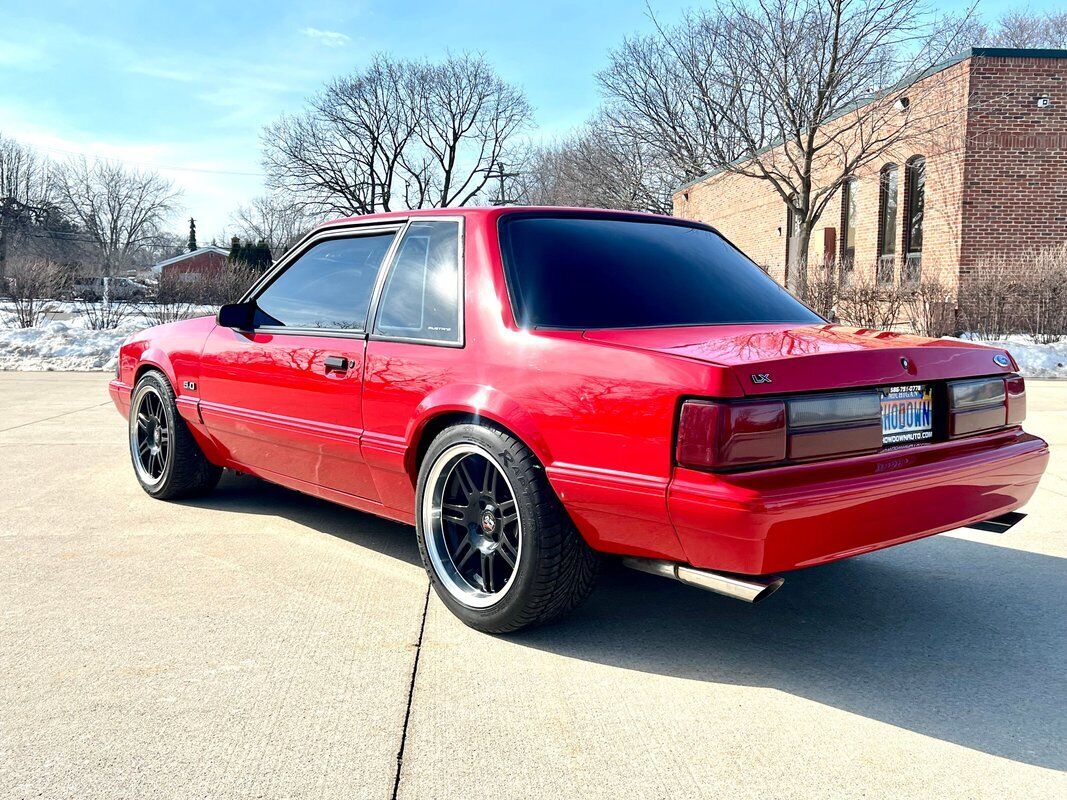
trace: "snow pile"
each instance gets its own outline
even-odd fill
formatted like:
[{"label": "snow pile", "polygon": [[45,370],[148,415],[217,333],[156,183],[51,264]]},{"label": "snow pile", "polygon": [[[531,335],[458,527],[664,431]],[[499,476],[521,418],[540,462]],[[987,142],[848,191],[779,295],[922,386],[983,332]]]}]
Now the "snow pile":
[{"label": "snow pile", "polygon": [[45,371],[85,371],[114,369],[118,348],[130,334],[148,326],[140,318],[112,330],[90,330],[78,321],[53,321],[34,328],[0,329],[0,370]]},{"label": "snow pile", "polygon": [[[118,348],[130,335],[156,324],[146,314],[156,315],[157,309],[150,305],[140,305],[121,320],[117,328],[106,330],[95,330],[89,327],[83,305],[77,302],[50,302],[46,320],[33,328],[25,329],[16,326],[13,303],[0,301],[0,370],[37,371],[90,371],[115,369]],[[191,306],[185,309],[190,316],[212,315],[217,309],[211,306]]]},{"label": "snow pile", "polygon": [[1002,340],[992,341],[979,341],[973,338],[965,338],[965,340],[1008,350],[1019,366],[1019,373],[1025,377],[1042,378],[1067,378],[1067,339],[1047,344],[1037,344],[1024,335],[1011,335]]}]

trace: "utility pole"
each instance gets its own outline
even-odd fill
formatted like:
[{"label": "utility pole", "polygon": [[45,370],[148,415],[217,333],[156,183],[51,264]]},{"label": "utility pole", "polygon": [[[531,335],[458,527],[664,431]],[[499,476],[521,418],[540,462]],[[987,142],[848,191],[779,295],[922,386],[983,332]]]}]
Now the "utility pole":
[{"label": "utility pole", "polygon": [[497,178],[499,182],[498,198],[492,201],[492,204],[496,206],[503,206],[508,204],[505,191],[505,179],[517,177],[520,173],[511,173],[505,171],[505,164],[501,161],[496,164],[496,172],[493,172],[491,166],[489,174],[490,178]]}]

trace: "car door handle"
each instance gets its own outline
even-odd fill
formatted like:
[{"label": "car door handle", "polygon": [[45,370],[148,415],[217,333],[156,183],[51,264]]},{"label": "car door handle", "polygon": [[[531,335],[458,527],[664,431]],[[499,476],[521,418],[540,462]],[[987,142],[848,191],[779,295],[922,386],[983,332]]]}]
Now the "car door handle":
[{"label": "car door handle", "polygon": [[349,361],[346,357],[340,356],[326,356],[324,363],[326,372],[336,371],[341,372],[347,371],[349,367]]}]

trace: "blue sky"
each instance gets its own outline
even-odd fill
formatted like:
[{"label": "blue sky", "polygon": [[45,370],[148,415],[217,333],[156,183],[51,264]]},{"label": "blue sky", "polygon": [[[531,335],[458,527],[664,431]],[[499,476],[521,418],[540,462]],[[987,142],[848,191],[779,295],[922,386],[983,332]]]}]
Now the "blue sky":
[{"label": "blue sky", "polygon": [[[262,127],[283,112],[294,111],[327,79],[360,66],[377,50],[408,57],[437,57],[448,51],[482,51],[506,79],[524,87],[536,111],[537,135],[560,134],[584,119],[598,102],[595,73],[605,65],[608,53],[626,35],[651,28],[645,0],[598,2],[452,0],[448,2],[378,2],[355,0],[297,3],[268,0],[223,3],[95,2],[0,0],[0,133],[37,146],[58,159],[71,152],[114,158],[160,170],[184,190],[184,216],[195,215],[202,238],[222,234],[236,205],[261,192],[259,133]],[[651,0],[655,14],[670,22],[693,0]],[[983,15],[994,16],[1020,4],[999,0],[985,0]],[[1037,0],[1033,9],[1052,9],[1055,0]],[[967,3],[953,0],[938,5],[950,10]]]}]

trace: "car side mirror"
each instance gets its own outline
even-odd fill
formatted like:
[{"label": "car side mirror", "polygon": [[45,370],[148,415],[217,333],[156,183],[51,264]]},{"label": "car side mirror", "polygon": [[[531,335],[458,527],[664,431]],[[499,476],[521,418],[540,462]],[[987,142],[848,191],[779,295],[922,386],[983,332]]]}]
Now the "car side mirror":
[{"label": "car side mirror", "polygon": [[241,302],[243,303],[225,304],[220,307],[216,319],[218,326],[241,330],[252,330],[255,307],[254,302]]}]

